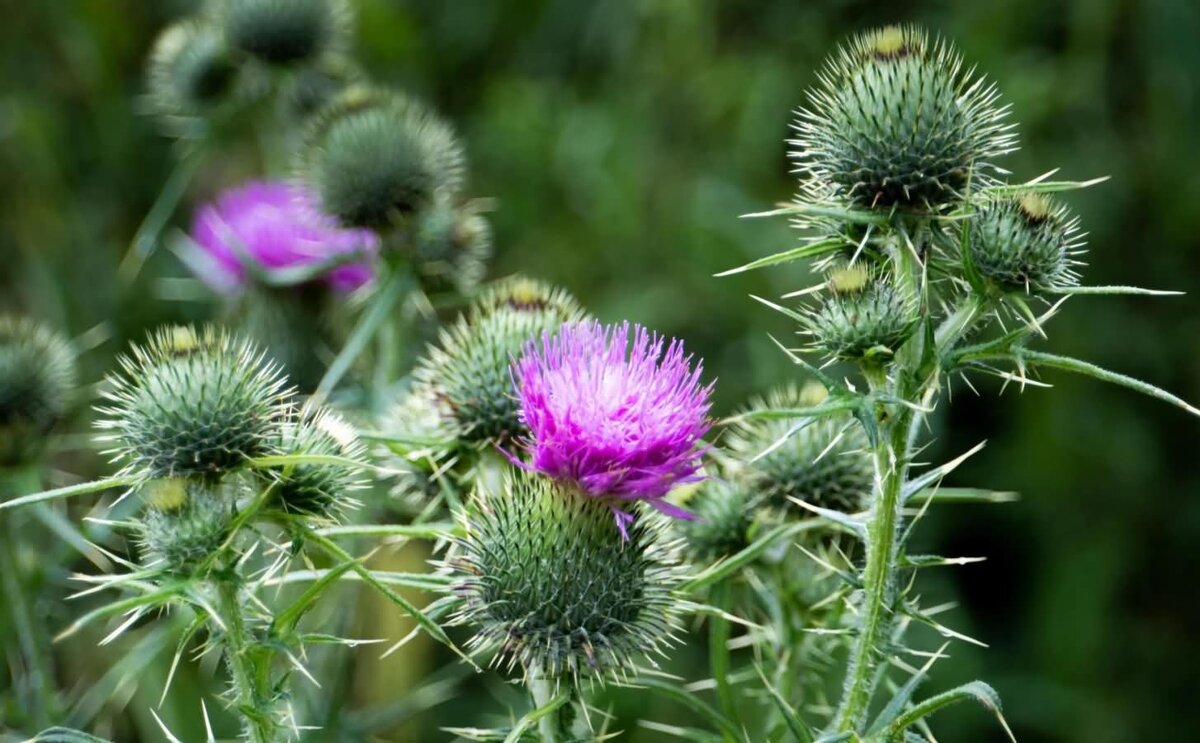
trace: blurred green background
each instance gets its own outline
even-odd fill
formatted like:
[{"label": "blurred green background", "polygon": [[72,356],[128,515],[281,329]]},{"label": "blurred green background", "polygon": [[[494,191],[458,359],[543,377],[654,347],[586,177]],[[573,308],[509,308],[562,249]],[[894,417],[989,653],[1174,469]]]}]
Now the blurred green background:
[{"label": "blurred green background", "polygon": [[[649,0],[591,3],[571,0],[359,0],[359,56],[372,76],[425,97],[456,123],[470,151],[473,194],[494,197],[498,258],[491,275],[523,271],[565,284],[604,319],[629,318],[685,338],[718,381],[718,409],[723,412],[793,373],[765,335],[793,332],[784,319],[749,300],[748,293],[772,297],[805,285],[804,269],[790,268],[715,280],[713,273],[795,244],[785,221],[738,219],[789,197],[794,186],[786,161],[787,124],[821,60],[845,34],[883,22],[915,20],[956,40],[967,58],[997,82],[1020,125],[1022,150],[1006,162],[1021,180],[1059,166],[1070,179],[1112,174],[1112,182],[1069,197],[1091,235],[1087,283],[1122,283],[1186,290],[1185,298],[1075,298],[1051,328],[1051,347],[1148,380],[1200,401],[1200,5],[1191,0],[1022,0],[986,3],[723,0]],[[929,601],[958,600],[952,624],[991,645],[985,650],[958,644],[933,683],[940,688],[982,675],[1000,691],[1017,738],[1029,742],[1183,740],[1200,731],[1200,468],[1195,457],[1200,424],[1175,409],[1090,380],[1053,375],[1054,390],[955,389],[954,406],[942,414],[932,458],[958,453],[985,438],[989,443],[954,483],[1020,491],[1021,502],[1002,506],[947,506],[927,522],[920,541],[946,554],[987,555],[988,562],[922,578]],[[78,334],[106,321],[115,337],[85,358],[85,378],[97,381],[125,340],[166,319],[205,315],[205,307],[158,299],[156,277],[184,273],[164,250],[135,287],[121,291],[115,280],[117,263],[173,165],[171,144],[138,109],[143,61],[157,30],[195,6],[182,0],[2,0],[0,9],[0,306],[28,310]],[[934,724],[944,741],[1004,740],[992,719],[964,706]],[[206,171],[195,196],[248,174],[245,163],[219,163]],[[474,702],[464,698],[403,740],[425,739]],[[640,713],[668,719],[626,695],[620,706],[629,730]],[[66,462],[82,475],[103,469],[94,455]],[[185,227],[194,197],[176,218]],[[624,739],[659,740],[642,730]]]}]

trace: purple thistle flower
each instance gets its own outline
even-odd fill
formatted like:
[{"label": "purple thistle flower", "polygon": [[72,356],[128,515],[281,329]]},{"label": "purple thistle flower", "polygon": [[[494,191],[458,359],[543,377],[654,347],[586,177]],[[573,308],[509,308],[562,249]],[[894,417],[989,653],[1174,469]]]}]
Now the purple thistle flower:
[{"label": "purple thistle flower", "polygon": [[[202,207],[195,216],[191,236],[198,249],[188,260],[198,276],[215,290],[224,293],[236,292],[255,270],[269,273],[282,269],[293,269],[327,262],[339,255],[351,254],[369,257],[379,250],[379,237],[369,230],[342,228],[317,208],[315,196],[302,186],[281,181],[253,181],[225,191],[213,202]],[[369,282],[374,274],[370,261],[339,263],[320,277],[337,291],[350,292]]]},{"label": "purple thistle flower", "polygon": [[663,499],[676,484],[699,480],[702,449],[698,444],[707,430],[712,385],[701,386],[702,363],[692,366],[680,340],[668,340],[637,325],[631,325],[603,326],[595,321],[564,325],[557,334],[529,343],[513,369],[523,421],[530,431],[530,463],[522,466],[574,483],[591,496],[614,499],[612,510],[623,536],[633,516],[618,506],[620,501],[642,500],[671,517],[689,519],[695,516]]}]

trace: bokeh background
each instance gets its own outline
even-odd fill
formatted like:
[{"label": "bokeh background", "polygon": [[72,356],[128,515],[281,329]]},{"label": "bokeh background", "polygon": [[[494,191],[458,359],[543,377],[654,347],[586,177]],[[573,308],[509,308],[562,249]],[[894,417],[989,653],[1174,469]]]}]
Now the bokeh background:
[{"label": "bokeh background", "polygon": [[[724,411],[794,373],[765,336],[792,333],[785,319],[752,302],[747,295],[776,296],[805,285],[804,269],[788,268],[716,280],[711,274],[795,244],[785,221],[738,219],[791,196],[785,140],[789,120],[822,57],[846,34],[881,22],[916,21],[957,40],[966,57],[998,83],[1020,126],[1022,149],[1007,164],[1021,180],[1057,167],[1070,179],[1110,174],[1113,181],[1068,197],[1090,233],[1088,283],[1122,283],[1187,290],[1179,299],[1077,298],[1052,326],[1052,347],[1200,399],[1200,6],[1191,0],[1008,0],[988,3],[761,0],[645,0],[591,3],[574,0],[359,0],[358,56],[372,76],[428,99],[456,124],[470,151],[473,193],[496,198],[497,276],[521,270],[565,284],[604,319],[629,318],[686,339],[718,381],[718,409]],[[1021,492],[1015,505],[945,507],[928,520],[920,539],[933,551],[989,557],[985,563],[925,577],[923,594],[961,603],[951,622],[991,647],[957,645],[933,682],[939,687],[983,676],[1000,691],[1017,738],[1025,742],[1183,740],[1200,728],[1200,469],[1196,461],[1200,424],[1172,407],[1088,379],[1052,374],[1053,390],[955,389],[954,406],[941,414],[933,457],[955,454],[986,438],[989,446],[961,470],[956,482]],[[157,31],[195,5],[183,0],[0,0],[0,305],[29,311],[78,334],[106,322],[112,338],[84,357],[86,379],[97,381],[123,343],[163,320],[206,316],[209,306],[164,299],[160,279],[184,273],[165,250],[132,288],[115,282],[117,264],[174,163],[170,143],[138,109],[144,58]],[[386,740],[444,740],[436,730],[502,691],[480,681]],[[965,706],[940,716],[935,727],[945,741],[1003,740],[992,718]],[[678,710],[649,709],[643,697],[616,696],[632,741],[661,739],[631,724],[640,714],[679,723]],[[209,167],[174,222],[182,227],[197,197],[254,167],[231,161]],[[104,469],[99,456],[73,454],[60,464],[84,476]],[[170,712],[184,741],[198,739],[194,712]],[[154,728],[142,725],[124,733],[158,741]],[[85,661],[76,683],[90,683]]]}]

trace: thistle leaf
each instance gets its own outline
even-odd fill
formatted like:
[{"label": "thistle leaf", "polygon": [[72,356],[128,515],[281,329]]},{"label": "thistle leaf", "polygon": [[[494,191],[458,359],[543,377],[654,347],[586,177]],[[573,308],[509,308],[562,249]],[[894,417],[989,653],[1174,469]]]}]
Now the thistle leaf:
[{"label": "thistle leaf", "polygon": [[1021,184],[1008,184],[992,186],[983,189],[984,193],[991,196],[1002,196],[1019,195],[1033,193],[1048,193],[1084,189],[1102,183],[1110,179],[1110,176],[1103,176],[1084,181],[1050,181],[1037,179]]},{"label": "thistle leaf", "polygon": [[1200,410],[1182,399],[1160,388],[1132,377],[1107,370],[1092,363],[1069,357],[1022,349],[1015,354],[1018,360],[1029,362],[1036,366],[1054,368],[1081,374],[1134,390],[1176,406],[1193,415],[1200,416]]},{"label": "thistle leaf", "polygon": [[1107,295],[1111,296],[1128,295],[1155,296],[1182,296],[1186,292],[1171,290],[1156,290],[1132,286],[1116,285],[1112,286],[1070,286],[1046,289],[1048,293],[1060,295]]},{"label": "thistle leaf", "polygon": [[514,726],[504,739],[504,743],[518,743],[523,735],[535,725],[541,719],[554,712],[568,702],[570,698],[570,692],[565,687],[562,691],[545,704],[525,714]]},{"label": "thistle leaf", "polygon": [[986,683],[976,680],[929,698],[915,705],[888,725],[884,737],[889,740],[898,737],[908,727],[946,707],[965,701],[977,701],[996,715],[1005,732],[1014,743],[1016,739],[1001,712],[1000,698],[996,691]]},{"label": "thistle leaf", "polygon": [[712,565],[679,586],[682,592],[693,592],[713,584],[729,576],[756,559],[779,539],[786,538],[823,526],[821,519],[809,519],[788,524],[779,525],[760,535],[750,544],[737,553],[726,559]]},{"label": "thistle leaf", "polygon": [[809,258],[813,258],[833,252],[846,246],[846,240],[839,238],[831,238],[809,243],[754,260],[739,267],[731,269],[715,274],[714,277],[725,277],[765,267]]},{"label": "thistle leaf", "polygon": [[61,727],[53,727],[41,732],[31,739],[28,743],[112,743],[106,739],[91,735],[82,731]]},{"label": "thistle leaf", "polygon": [[630,683],[635,687],[643,687],[657,692],[683,705],[718,728],[727,738],[735,740],[745,740],[744,736],[715,708],[705,702],[696,695],[673,682],[666,679],[643,676]]},{"label": "thistle leaf", "polygon": [[768,680],[761,666],[756,664],[755,669],[758,673],[764,687],[784,719],[794,739],[800,743],[813,743],[815,734],[812,730],[788,703],[782,695]]},{"label": "thistle leaf", "polygon": [[837,206],[811,203],[798,202],[784,205],[772,210],[741,215],[744,218],[757,218],[790,215],[798,215],[814,217],[823,217],[846,223],[861,224],[888,225],[891,220],[888,215],[866,210],[851,209]]},{"label": "thistle leaf", "polygon": [[45,491],[5,501],[0,503],[0,510],[19,507],[30,504],[54,500],[116,488],[126,487],[134,483],[132,478],[118,476]]}]

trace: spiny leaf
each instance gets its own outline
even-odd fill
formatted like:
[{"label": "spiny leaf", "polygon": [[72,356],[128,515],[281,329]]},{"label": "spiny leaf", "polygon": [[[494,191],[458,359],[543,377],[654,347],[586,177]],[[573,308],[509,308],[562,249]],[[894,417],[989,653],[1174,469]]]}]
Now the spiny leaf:
[{"label": "spiny leaf", "polygon": [[841,238],[830,238],[805,244],[801,246],[760,258],[738,267],[714,274],[715,277],[725,277],[765,267],[823,255],[833,252],[846,246],[846,241]]},{"label": "spiny leaf", "polygon": [[791,203],[772,210],[741,215],[744,218],[755,218],[790,215],[799,215],[830,218],[842,222],[861,224],[887,225],[891,221],[888,215],[870,211],[852,209],[829,205],[806,203]]},{"label": "spiny leaf", "polygon": [[350,560],[324,572],[288,608],[277,614],[272,623],[276,630],[286,633],[290,633],[302,617],[314,604],[327,587],[331,585],[356,565],[361,565],[361,560]]},{"label": "spiny leaf", "polygon": [[108,740],[81,731],[62,727],[53,727],[41,732],[27,743],[112,743]]},{"label": "spiny leaf", "polygon": [[984,489],[972,488],[943,487],[939,486],[924,489],[914,493],[906,501],[921,503],[931,500],[940,503],[1005,503],[1014,502],[1019,499],[1019,493],[1007,491],[995,491]]},{"label": "spiny leaf", "polygon": [[800,743],[813,743],[815,735],[812,730],[797,713],[777,689],[768,680],[760,665],[755,664],[755,668],[764,687],[784,719],[794,739]]},{"label": "spiny leaf", "polygon": [[1018,352],[1017,357],[1034,365],[1059,369],[1085,375],[1134,390],[1176,406],[1193,415],[1200,416],[1200,410],[1182,399],[1160,388],[1132,377],[1107,370],[1092,363],[1072,358],[1024,349]]},{"label": "spiny leaf", "polygon": [[371,304],[351,333],[341,350],[330,364],[314,395],[319,400],[325,399],[365,349],[378,330],[392,313],[393,308],[409,290],[412,280],[406,273],[394,272],[384,280],[383,285],[372,299]]},{"label": "spiny leaf", "polygon": [[568,702],[571,694],[565,689],[545,704],[527,713],[520,719],[504,739],[504,743],[518,743],[525,732],[531,729],[541,719],[553,713]]},{"label": "spiny leaf", "polygon": [[25,505],[70,497],[110,489],[131,486],[134,482],[133,478],[117,476],[36,493],[5,501],[0,503],[0,510],[19,507]]},{"label": "spiny leaf", "polygon": [[1113,296],[1122,295],[1167,296],[1182,296],[1186,292],[1171,290],[1157,290],[1131,286],[1069,286],[1049,289],[1049,293],[1060,295],[1109,295]]},{"label": "spiny leaf", "polygon": [[908,727],[920,720],[946,707],[965,701],[975,700],[995,714],[1008,737],[1015,743],[1015,737],[1001,713],[1001,705],[999,696],[993,688],[984,682],[976,680],[937,695],[917,704],[894,720],[887,728],[886,739],[897,737]]},{"label": "spiny leaf", "polygon": [[696,591],[713,584],[736,572],[757,558],[779,539],[789,538],[805,531],[820,528],[825,524],[819,519],[810,519],[776,526],[755,538],[753,542],[735,554],[710,566],[681,585],[680,590],[686,593]]},{"label": "spiny leaf", "polygon": [[374,524],[333,526],[317,529],[316,533],[329,537],[360,536],[401,537],[423,539],[441,539],[463,535],[463,530],[459,525],[448,522],[432,522],[419,524]]},{"label": "spiny leaf", "polygon": [[705,702],[693,693],[666,679],[651,677],[640,677],[631,682],[631,686],[648,688],[682,704],[720,730],[725,735],[735,740],[745,739],[734,726],[715,708]]},{"label": "spiny leaf", "polygon": [[1036,179],[1022,184],[1009,184],[993,186],[982,189],[985,194],[996,196],[1007,196],[1034,193],[1048,193],[1084,189],[1102,183],[1110,179],[1110,176],[1103,176],[1084,181],[1052,181]]},{"label": "spiny leaf", "polygon": [[955,469],[972,456],[982,450],[986,444],[986,440],[981,442],[963,454],[937,467],[931,469],[906,483],[903,488],[901,496],[901,502],[905,502],[916,494],[929,488]]}]

